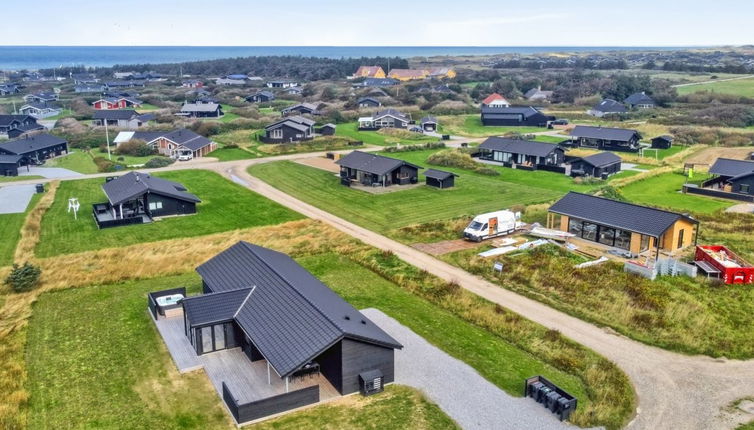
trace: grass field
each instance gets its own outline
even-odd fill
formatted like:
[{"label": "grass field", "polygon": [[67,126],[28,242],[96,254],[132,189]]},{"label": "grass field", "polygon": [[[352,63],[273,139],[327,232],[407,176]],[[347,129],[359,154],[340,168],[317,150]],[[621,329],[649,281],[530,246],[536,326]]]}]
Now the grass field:
[{"label": "grass field", "polygon": [[[101,188],[104,179],[92,179],[63,182],[58,190],[55,201],[42,220],[39,244],[36,251],[39,256],[47,256],[182,237],[187,237],[262,225],[275,224],[301,218],[297,214],[211,172],[194,170],[161,173],[156,176],[182,183],[203,201],[197,205],[197,215],[167,218],[147,225],[134,225],[98,230],[90,212],[92,203],[107,201]],[[66,211],[69,197],[77,197],[82,208],[77,221]]]},{"label": "grass field", "polygon": [[43,194],[35,193],[32,198],[27,207],[26,212],[15,214],[0,214],[0,235],[3,239],[0,243],[0,267],[13,264],[13,255],[20,236],[20,230],[23,224],[27,214],[35,206]]},{"label": "grass field", "polygon": [[717,211],[733,205],[734,202],[695,195],[680,193],[687,177],[677,173],[667,173],[635,182],[621,188],[621,193],[631,202],[682,211],[702,213],[708,213]]},{"label": "grass field", "polygon": [[[0,176],[0,182],[14,182],[30,180],[39,179],[43,179],[43,177],[41,176],[33,175],[30,175],[26,176]],[[23,168],[19,168],[19,172],[21,172]]]},{"label": "grass field", "polygon": [[379,133],[376,131],[359,131],[357,122],[348,123],[338,124],[336,130],[336,136],[342,136],[357,141],[361,141],[368,145],[374,145],[383,146],[394,145],[397,143],[405,143],[409,144],[414,143],[439,140],[437,138],[429,136],[425,136],[418,134],[410,139],[404,139]]},{"label": "grass field", "polygon": [[98,170],[90,154],[81,150],[74,150],[67,155],[49,160],[45,162],[45,166],[50,167],[58,167],[68,169],[79,173],[86,174],[97,173]]},{"label": "grass field", "polygon": [[214,157],[221,161],[231,161],[249,159],[258,157],[257,155],[247,150],[240,148],[219,148],[214,151],[208,154],[208,157]]},{"label": "grass field", "polygon": [[377,195],[342,186],[336,176],[332,173],[290,162],[273,162],[250,167],[250,173],[291,195],[313,205],[368,228],[383,233],[407,225],[502,209],[514,204],[538,203],[554,199],[560,195],[557,191],[507,182],[503,179],[470,175],[456,179],[456,187],[445,190],[424,186]]},{"label": "grass field", "polygon": [[472,137],[481,137],[499,135],[503,135],[509,133],[519,133],[523,134],[547,131],[545,127],[509,127],[487,126],[482,125],[480,116],[476,114],[471,115],[443,116],[438,118],[441,128],[443,134],[447,134]]},{"label": "grass field", "polygon": [[754,97],[754,78],[748,78],[746,79],[740,79],[729,81],[715,82],[678,87],[676,89],[679,95],[689,94],[696,92],[707,91],[749,97]]}]

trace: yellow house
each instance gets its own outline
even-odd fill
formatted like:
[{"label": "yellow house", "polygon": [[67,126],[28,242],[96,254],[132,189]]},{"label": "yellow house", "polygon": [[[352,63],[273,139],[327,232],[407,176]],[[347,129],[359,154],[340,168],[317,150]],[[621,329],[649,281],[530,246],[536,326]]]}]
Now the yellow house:
[{"label": "yellow house", "polygon": [[625,250],[637,255],[646,252],[650,253],[654,250],[655,257],[659,257],[659,251],[671,252],[682,249],[695,243],[698,221],[687,215],[575,192],[570,192],[550,207],[548,215],[548,228],[569,232],[582,239]]},{"label": "yellow house", "polygon": [[434,68],[429,70],[429,76],[433,78],[442,79],[454,79],[457,75],[453,68],[445,67],[441,67],[439,68]]},{"label": "yellow house", "polygon": [[388,75],[388,77],[401,81],[420,80],[425,79],[429,76],[429,72],[427,70],[419,69],[391,69]]},{"label": "yellow house", "polygon": [[360,66],[353,76],[357,78],[385,78],[386,75],[382,67],[378,66]]}]

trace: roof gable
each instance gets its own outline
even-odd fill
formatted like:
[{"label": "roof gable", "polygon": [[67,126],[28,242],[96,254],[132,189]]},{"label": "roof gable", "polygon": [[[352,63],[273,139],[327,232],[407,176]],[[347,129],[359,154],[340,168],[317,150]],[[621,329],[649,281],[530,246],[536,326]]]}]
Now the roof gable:
[{"label": "roof gable", "polygon": [[563,149],[554,144],[526,140],[495,137],[490,137],[480,144],[479,148],[504,152],[536,156],[545,157],[556,151],[563,151]]},{"label": "roof gable", "polygon": [[734,177],[754,171],[754,161],[740,160],[725,158],[718,158],[710,168],[709,173],[720,176],[725,176]]},{"label": "roof gable", "polygon": [[197,203],[202,201],[193,194],[187,192],[184,186],[176,182],[154,177],[148,174],[137,172],[129,172],[102,185],[102,188],[112,205],[117,205],[134,199],[147,193],[152,193],[166,196],[185,201]]},{"label": "roof gable", "polygon": [[576,125],[571,132],[571,136],[589,138],[610,140],[627,142],[634,138],[641,139],[642,136],[635,130],[631,129],[627,129],[604,127],[600,127]]},{"label": "roof gable", "polygon": [[358,170],[377,175],[383,175],[405,165],[420,169],[421,167],[405,161],[375,154],[358,151],[353,151],[335,162],[341,166]]}]

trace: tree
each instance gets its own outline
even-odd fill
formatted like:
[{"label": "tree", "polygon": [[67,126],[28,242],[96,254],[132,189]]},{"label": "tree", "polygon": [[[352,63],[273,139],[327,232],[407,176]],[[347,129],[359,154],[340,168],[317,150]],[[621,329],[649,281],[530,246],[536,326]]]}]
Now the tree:
[{"label": "tree", "polygon": [[126,155],[142,157],[143,156],[147,156],[155,154],[155,150],[150,147],[147,143],[142,140],[138,139],[133,139],[129,141],[119,144],[114,152],[119,155]]},{"label": "tree", "polygon": [[39,279],[41,275],[41,268],[28,262],[21,266],[14,264],[12,269],[5,281],[6,286],[7,285],[16,292],[24,292],[29,291],[38,284]]}]

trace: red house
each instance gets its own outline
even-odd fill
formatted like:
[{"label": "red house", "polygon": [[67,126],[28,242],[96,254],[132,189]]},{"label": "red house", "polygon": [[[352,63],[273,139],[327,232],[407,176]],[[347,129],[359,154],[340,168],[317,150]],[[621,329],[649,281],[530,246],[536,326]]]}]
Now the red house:
[{"label": "red house", "polygon": [[97,110],[101,110],[124,109],[130,107],[141,107],[142,102],[136,99],[125,97],[107,97],[98,100],[93,103],[93,107]]}]

